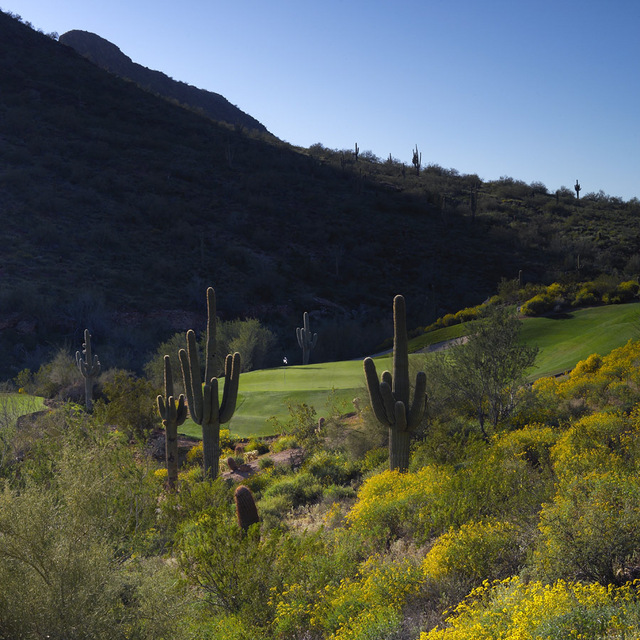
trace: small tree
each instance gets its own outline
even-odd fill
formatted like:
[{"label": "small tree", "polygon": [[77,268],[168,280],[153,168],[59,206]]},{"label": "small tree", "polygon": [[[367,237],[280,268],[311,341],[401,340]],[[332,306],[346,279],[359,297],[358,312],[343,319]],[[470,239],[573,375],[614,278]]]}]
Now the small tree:
[{"label": "small tree", "polygon": [[433,360],[430,366],[430,375],[440,381],[442,387],[452,393],[455,406],[466,406],[477,418],[483,437],[488,440],[487,422],[494,428],[514,411],[518,401],[518,392],[524,383],[526,370],[533,365],[539,348],[522,344],[519,340],[521,322],[515,312],[503,307],[490,308],[486,317],[473,323],[466,342],[443,353]]}]

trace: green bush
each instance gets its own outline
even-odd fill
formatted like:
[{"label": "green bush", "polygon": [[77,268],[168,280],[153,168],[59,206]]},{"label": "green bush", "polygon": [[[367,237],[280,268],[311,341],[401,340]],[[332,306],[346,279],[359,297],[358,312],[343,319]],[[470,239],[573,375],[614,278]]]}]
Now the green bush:
[{"label": "green bush", "polygon": [[160,420],[158,416],[156,402],[156,391],[148,380],[136,377],[128,371],[116,370],[103,385],[104,399],[97,400],[94,407],[94,416],[102,422],[119,428],[130,438],[144,441],[152,430],[159,426]]},{"label": "green bush", "polygon": [[625,583],[630,577],[625,570],[628,563],[635,563],[640,546],[640,481],[636,473],[629,475],[615,471],[599,470],[565,480],[561,485],[553,501],[544,505],[540,517],[541,536],[534,558],[534,569],[544,580],[564,579],[596,581],[604,585]]},{"label": "green bush", "polygon": [[305,462],[304,469],[311,474],[320,480],[323,486],[332,485],[345,485],[349,483],[360,475],[359,465],[353,461],[349,460],[345,454],[340,452],[332,453],[323,449],[314,454]]}]

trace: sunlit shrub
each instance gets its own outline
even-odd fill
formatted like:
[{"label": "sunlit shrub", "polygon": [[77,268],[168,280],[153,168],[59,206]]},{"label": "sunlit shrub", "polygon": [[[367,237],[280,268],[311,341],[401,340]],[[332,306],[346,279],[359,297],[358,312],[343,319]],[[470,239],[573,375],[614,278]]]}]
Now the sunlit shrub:
[{"label": "sunlit shrub", "polygon": [[636,473],[628,474],[606,470],[597,470],[563,481],[553,501],[544,505],[540,517],[540,528],[541,534],[534,558],[535,571],[546,579],[563,578],[597,581],[604,584],[625,582],[628,578],[625,572],[626,563],[632,561],[640,548],[640,479]]},{"label": "sunlit shrub", "polygon": [[347,517],[350,526],[374,544],[405,535],[411,535],[424,539],[428,538],[432,530],[440,531],[449,524],[442,515],[448,511],[448,506],[444,501],[447,487],[451,480],[451,472],[444,467],[428,466],[414,473],[400,473],[396,471],[385,471],[369,478],[363,484],[358,493],[358,499]]},{"label": "sunlit shrub", "polygon": [[554,584],[544,584],[540,582],[525,583],[518,578],[510,578],[496,584],[486,583],[477,589],[455,609],[454,614],[447,619],[447,627],[423,633],[419,640],[491,640],[499,638],[517,638],[521,640],[594,639],[636,637],[640,631],[640,609],[633,585],[612,589],[596,584],[584,584],[559,581]]},{"label": "sunlit shrub", "polygon": [[502,579],[517,573],[523,562],[525,552],[519,540],[521,533],[516,525],[504,521],[489,520],[482,522],[470,522],[463,525],[458,529],[452,529],[438,538],[428,553],[422,565],[426,578],[433,584],[432,589],[441,594],[446,593],[452,601],[457,602],[473,588],[480,585],[484,580]]},{"label": "sunlit shrub", "polygon": [[637,407],[631,415],[618,412],[614,413],[597,413],[584,417],[570,427],[560,438],[552,450],[552,456],[555,472],[562,479],[570,479],[586,473],[600,469],[627,471],[635,471],[640,459],[640,411]]},{"label": "sunlit shrub", "polygon": [[391,560],[375,554],[361,565],[357,575],[349,579],[343,579],[338,585],[327,585],[325,592],[315,607],[310,618],[311,628],[322,630],[336,640],[383,640],[398,631],[402,619],[400,614],[407,598],[418,593],[424,581],[423,573],[419,565],[410,559],[398,560]]}]

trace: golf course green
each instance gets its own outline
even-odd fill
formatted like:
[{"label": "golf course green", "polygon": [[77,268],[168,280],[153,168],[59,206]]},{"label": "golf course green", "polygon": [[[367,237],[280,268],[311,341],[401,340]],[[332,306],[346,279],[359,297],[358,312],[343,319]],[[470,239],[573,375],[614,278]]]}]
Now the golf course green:
[{"label": "golf course green", "polygon": [[[227,426],[233,434],[241,437],[273,435],[276,427],[269,418],[273,417],[284,423],[289,416],[288,407],[290,403],[305,403],[314,407],[320,417],[329,412],[333,403],[343,412],[353,411],[352,398],[367,396],[361,360],[293,366],[286,366],[241,374],[237,410]],[[605,355],[614,349],[625,344],[629,339],[640,339],[640,303],[626,304],[580,309],[555,317],[524,318],[521,337],[526,344],[537,345],[540,350],[530,377],[533,379],[570,370],[576,363],[594,353]],[[412,349],[423,349],[429,345],[464,335],[465,325],[457,325],[419,336],[409,344]],[[188,419],[181,429],[184,434],[200,437],[200,428]],[[391,356],[379,357],[378,372],[391,367]]]}]

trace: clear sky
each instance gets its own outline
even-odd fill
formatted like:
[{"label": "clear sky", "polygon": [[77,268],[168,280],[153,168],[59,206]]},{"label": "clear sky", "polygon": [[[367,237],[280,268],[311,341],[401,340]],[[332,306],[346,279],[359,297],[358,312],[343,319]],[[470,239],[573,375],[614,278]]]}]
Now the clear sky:
[{"label": "clear sky", "polygon": [[424,164],[434,163],[488,180],[508,176],[528,182],[541,181],[551,190],[580,181],[583,194],[600,191],[627,199],[640,196],[640,0],[321,0],[0,0],[0,6],[47,32],[79,29],[94,32],[115,44],[134,61],[201,88],[217,92],[260,121],[277,137],[305,148],[317,142],[334,149],[359,147],[385,159],[390,155],[410,165],[413,150],[417,144]]}]

